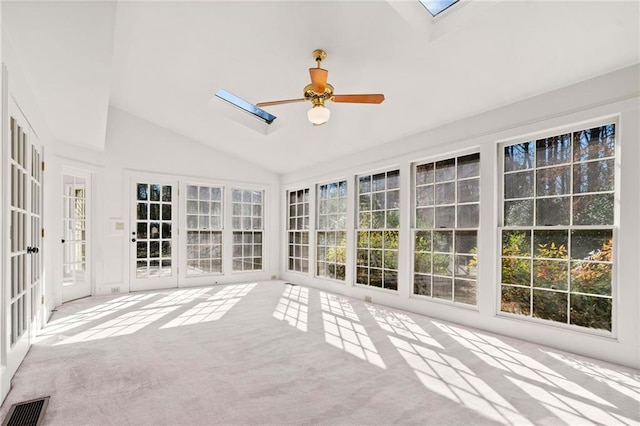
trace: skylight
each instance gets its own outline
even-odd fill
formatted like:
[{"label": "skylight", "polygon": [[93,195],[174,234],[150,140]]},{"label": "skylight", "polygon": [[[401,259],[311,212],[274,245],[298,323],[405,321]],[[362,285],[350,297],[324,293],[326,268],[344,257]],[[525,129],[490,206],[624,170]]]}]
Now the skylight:
[{"label": "skylight", "polygon": [[256,117],[260,118],[268,124],[271,124],[277,117],[258,107],[238,97],[223,89],[218,89],[215,96],[251,114]]},{"label": "skylight", "polygon": [[427,9],[432,16],[436,16],[454,4],[458,2],[458,0],[419,0],[422,5]]}]

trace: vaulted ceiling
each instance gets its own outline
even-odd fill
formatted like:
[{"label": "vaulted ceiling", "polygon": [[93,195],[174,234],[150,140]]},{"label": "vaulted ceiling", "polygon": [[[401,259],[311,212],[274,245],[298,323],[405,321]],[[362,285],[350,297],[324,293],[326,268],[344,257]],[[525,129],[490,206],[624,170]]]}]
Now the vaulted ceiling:
[{"label": "vaulted ceiling", "polygon": [[[638,1],[569,1],[465,0],[434,20],[417,1],[194,1],[119,2],[85,1],[1,2],[4,37],[13,44],[55,139],[97,150],[103,150],[110,105],[198,141],[279,173],[287,173],[346,154],[402,139],[406,136],[640,62]],[[328,104],[333,114],[325,126],[313,127],[306,119],[309,102],[264,108],[278,117],[273,126],[253,125],[230,106],[212,96],[221,87],[251,102],[298,98],[309,81],[308,68],[315,66],[311,53],[320,47],[329,54],[323,64],[337,93],[385,93],[386,101],[380,105]]]}]

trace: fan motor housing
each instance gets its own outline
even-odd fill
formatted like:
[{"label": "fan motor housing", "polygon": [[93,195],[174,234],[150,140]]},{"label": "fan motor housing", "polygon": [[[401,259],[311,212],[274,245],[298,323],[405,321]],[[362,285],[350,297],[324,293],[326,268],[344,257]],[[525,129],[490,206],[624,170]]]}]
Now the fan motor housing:
[{"label": "fan motor housing", "polygon": [[333,96],[334,89],[332,85],[328,83],[326,83],[325,91],[322,93],[318,93],[313,90],[312,84],[308,84],[304,89],[304,96],[305,100],[311,101],[315,104],[324,104],[325,101],[329,101]]}]

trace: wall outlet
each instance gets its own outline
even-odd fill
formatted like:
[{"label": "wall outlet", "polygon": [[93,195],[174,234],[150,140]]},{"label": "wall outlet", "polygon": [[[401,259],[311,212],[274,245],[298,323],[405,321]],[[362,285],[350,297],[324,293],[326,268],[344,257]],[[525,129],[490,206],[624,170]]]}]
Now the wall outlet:
[{"label": "wall outlet", "polygon": [[120,293],[120,287],[111,287],[111,293],[113,294]]},{"label": "wall outlet", "polygon": [[365,296],[364,299],[365,302],[370,303],[372,302],[372,300],[371,296]]}]

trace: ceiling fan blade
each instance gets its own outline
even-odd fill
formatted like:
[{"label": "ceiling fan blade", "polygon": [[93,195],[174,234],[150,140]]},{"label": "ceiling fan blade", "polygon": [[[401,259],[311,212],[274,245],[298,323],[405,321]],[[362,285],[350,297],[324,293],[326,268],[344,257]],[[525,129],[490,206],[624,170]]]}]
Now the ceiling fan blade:
[{"label": "ceiling fan blade", "polygon": [[260,107],[271,106],[290,103],[301,102],[307,100],[304,98],[301,98],[297,99],[281,100],[277,101],[261,102],[256,104],[256,106]]},{"label": "ceiling fan blade", "polygon": [[349,103],[363,103],[378,104],[382,103],[385,99],[383,94],[350,94],[346,95],[334,95],[332,99],[334,102]]},{"label": "ceiling fan blade", "polygon": [[325,92],[326,85],[328,76],[328,70],[320,68],[311,68],[309,69],[311,80],[312,88],[314,92],[321,94]]}]

